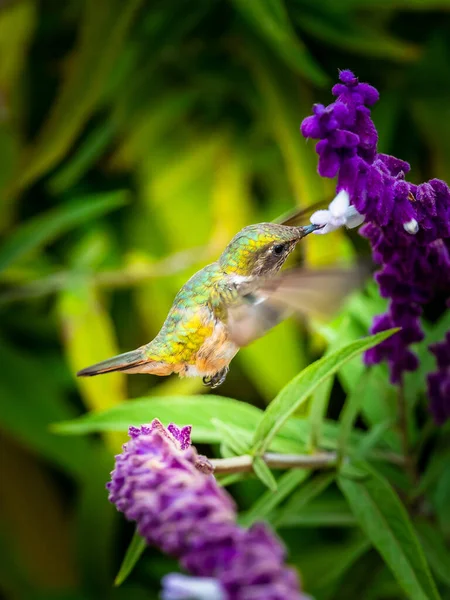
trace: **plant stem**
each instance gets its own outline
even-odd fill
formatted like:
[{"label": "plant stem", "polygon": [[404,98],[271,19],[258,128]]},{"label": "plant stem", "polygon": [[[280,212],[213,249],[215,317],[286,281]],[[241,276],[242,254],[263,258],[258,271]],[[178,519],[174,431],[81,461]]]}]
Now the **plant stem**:
[{"label": "plant stem", "polygon": [[131,265],[116,270],[102,271],[92,274],[79,274],[75,271],[62,271],[31,282],[13,287],[0,295],[0,305],[7,304],[13,302],[46,296],[68,288],[75,277],[84,277],[88,284],[98,288],[119,288],[136,286],[156,278],[165,277],[176,274],[209,257],[208,249],[201,247],[175,253],[157,262],[144,265]]},{"label": "plant stem", "polygon": [[[266,453],[261,457],[267,465],[272,468],[283,469],[290,469],[294,468],[301,469],[314,469],[327,468],[336,464],[337,456],[336,452],[323,452],[309,455]],[[251,472],[253,469],[253,456],[249,455],[243,455],[221,459],[210,459],[209,462],[213,465],[215,473],[228,474],[242,472]]]}]

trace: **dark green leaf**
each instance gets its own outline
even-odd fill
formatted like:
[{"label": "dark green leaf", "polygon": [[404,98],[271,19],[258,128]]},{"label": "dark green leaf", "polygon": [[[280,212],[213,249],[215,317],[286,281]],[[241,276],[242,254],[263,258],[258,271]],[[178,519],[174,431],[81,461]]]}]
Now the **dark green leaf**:
[{"label": "dark green leaf", "polygon": [[341,497],[337,498],[333,497],[329,498],[325,495],[318,498],[295,511],[285,514],[280,509],[277,521],[277,528],[306,527],[310,528],[321,527],[345,527],[357,525],[357,522],[349,508],[347,503]]},{"label": "dark green leaf", "polygon": [[283,474],[277,481],[277,488],[275,492],[269,491],[265,492],[253,505],[248,511],[240,515],[240,521],[244,526],[249,526],[256,521],[266,518],[268,514],[286,498],[297,487],[311,474],[309,470],[291,470]]},{"label": "dark green leaf", "polygon": [[361,463],[357,466],[367,473],[367,478],[355,480],[340,476],[337,481],[361,527],[383,558],[410,600],[438,600],[439,596],[421,547],[415,533],[406,511],[396,494],[386,480],[367,464]]},{"label": "dark green leaf", "polygon": [[427,558],[431,568],[438,580],[445,585],[450,587],[450,549],[446,543],[444,537],[439,530],[428,522],[422,519],[415,519],[414,525],[422,544],[425,555]]},{"label": "dark green leaf", "polygon": [[127,198],[127,193],[123,191],[115,191],[101,194],[89,195],[80,200],[73,201],[43,213],[22,225],[0,248],[0,271],[4,270],[13,262],[49,243],[58,237],[86,222],[103,215],[124,205]]},{"label": "dark green leaf", "polygon": [[245,0],[232,0],[243,16],[255,30],[266,39],[276,53],[280,55],[285,61],[317,85],[324,85],[328,79],[295,33],[284,6],[282,0],[267,0],[263,2],[249,2]]},{"label": "dark green leaf", "polygon": [[322,473],[310,479],[293,494],[279,512],[272,520],[275,527],[288,520],[291,516],[295,515],[311,502],[315,498],[321,494],[334,480],[336,476],[335,473]]},{"label": "dark green leaf", "polygon": [[100,99],[108,76],[114,68],[116,59],[138,8],[142,4],[142,0],[130,0],[125,3],[109,0],[99,0],[83,4],[85,9],[78,42],[78,46],[71,69],[67,69],[67,75],[62,86],[57,100],[53,105],[50,114],[37,139],[24,158],[24,163],[14,182],[10,193],[14,195],[32,183],[55,165],[64,155],[73,143],[81,128],[90,116]]}]

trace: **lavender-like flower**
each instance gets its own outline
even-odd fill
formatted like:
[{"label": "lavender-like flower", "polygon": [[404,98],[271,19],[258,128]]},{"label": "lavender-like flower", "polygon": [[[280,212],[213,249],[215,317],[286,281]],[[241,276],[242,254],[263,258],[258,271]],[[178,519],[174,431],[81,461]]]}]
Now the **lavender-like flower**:
[{"label": "lavender-like flower", "polygon": [[[183,568],[202,579],[190,581],[188,592],[197,589],[206,594],[211,589],[211,600],[219,600],[221,591],[225,600],[303,600],[295,571],[284,566],[285,552],[280,542],[264,524],[255,524],[249,530],[236,525],[236,510],[233,500],[215,481],[210,463],[198,454],[190,442],[190,427],[179,428],[172,424],[166,429],[156,418],[150,426],[129,429],[130,441],[124,445],[123,452],[117,456],[111,480],[107,485],[110,500],[130,520],[136,521],[138,530],[147,542],[178,558]],[[166,582],[165,597],[180,597],[180,580],[173,577]],[[207,592],[204,578],[209,578]],[[211,578],[217,582],[212,586]]]},{"label": "lavender-like flower", "polygon": [[[300,127],[304,137],[319,139],[316,148],[319,158],[318,172],[325,177],[337,177],[337,191],[341,194],[345,190],[356,213],[364,216],[365,223],[359,232],[371,242],[374,260],[382,267],[375,275],[382,296],[390,300],[388,312],[375,318],[371,331],[375,333],[400,325],[402,330],[366,353],[365,360],[370,365],[386,359],[390,368],[392,382],[401,383],[404,372],[415,370],[418,365],[417,357],[410,349],[410,345],[424,339],[420,321],[424,305],[432,299],[440,289],[450,294],[450,190],[446,183],[437,179],[418,185],[407,182],[404,177],[410,170],[408,163],[394,157],[377,153],[378,134],[370,115],[370,108],[379,98],[378,90],[365,83],[360,83],[350,70],[340,71],[340,82],[331,89],[337,100],[328,106],[314,105],[312,116],[306,118]],[[431,379],[429,385],[431,408],[437,421],[442,421],[442,401],[438,396],[435,380]]]}]

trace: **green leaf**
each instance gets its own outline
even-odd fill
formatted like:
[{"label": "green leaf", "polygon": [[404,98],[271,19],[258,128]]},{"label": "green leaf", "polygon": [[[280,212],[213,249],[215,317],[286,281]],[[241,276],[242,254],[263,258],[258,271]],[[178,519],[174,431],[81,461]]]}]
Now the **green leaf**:
[{"label": "green leaf", "polygon": [[364,463],[358,463],[358,468],[365,471],[369,477],[361,480],[354,480],[339,476],[338,483],[340,488],[349,502],[351,508],[361,527],[383,558],[386,563],[407,595],[412,600],[436,600],[440,598],[421,547],[405,509],[398,497],[387,481],[378,473],[368,465]]},{"label": "green leaf", "polygon": [[336,474],[334,473],[321,473],[308,480],[306,484],[302,486],[291,496],[286,504],[279,512],[279,514],[271,521],[277,528],[280,524],[291,516],[296,514],[310,502],[319,495],[334,481]]},{"label": "green leaf", "polygon": [[347,539],[332,543],[324,543],[309,545],[300,553],[296,557],[297,564],[301,565],[303,579],[305,588],[309,591],[316,597],[321,598],[321,594],[322,590],[341,577],[349,570],[356,561],[370,549],[370,541],[358,531],[356,530]]},{"label": "green leaf", "polygon": [[277,482],[272,473],[270,469],[261,457],[255,456],[253,462],[253,468],[254,472],[264,485],[268,487],[272,492],[276,492],[277,488]]},{"label": "green leaf", "polygon": [[139,534],[136,530],[129,545],[114,582],[114,586],[120,586],[131,573],[147,546],[146,542]]},{"label": "green leaf", "polygon": [[48,426],[53,421],[70,417],[73,413],[58,383],[39,361],[38,357],[34,358],[14,348],[0,338],[0,363],[2,367],[2,375],[0,379],[0,427],[18,439],[25,447],[30,448],[74,476],[82,476],[92,451],[92,446],[87,439],[74,440],[74,444],[69,440],[56,436],[50,432]]},{"label": "green leaf", "polygon": [[450,551],[445,542],[444,537],[439,531],[428,522],[422,519],[415,520],[414,525],[431,568],[439,581],[445,585],[450,587]]},{"label": "green leaf", "polygon": [[345,364],[353,358],[386,339],[395,333],[399,329],[392,329],[351,343],[336,352],[313,363],[305,369],[288,384],[268,406],[256,430],[253,442],[253,452],[262,453],[267,449],[276,434],[291,415],[302,405],[321,383],[336,372]]},{"label": "green leaf", "polygon": [[275,492],[270,491],[266,492],[260,497],[256,501],[249,510],[239,516],[239,520],[242,524],[248,527],[256,521],[264,519],[279,504],[297,487],[306,479],[309,477],[311,472],[308,470],[293,469],[283,474],[277,481],[277,488]]},{"label": "green leaf", "polygon": [[23,164],[14,181],[10,193],[14,195],[31,184],[54,166],[62,158],[72,145],[82,127],[91,115],[102,95],[109,75],[115,67],[115,62],[124,42],[138,8],[142,4],[142,0],[130,0],[124,3],[117,0],[97,0],[93,2],[86,2],[76,50],[71,67],[67,71],[57,99],[54,103],[51,111],[36,140],[23,158]]},{"label": "green leaf", "polygon": [[114,133],[114,124],[108,121],[103,123],[88,135],[74,156],[70,159],[68,163],[63,165],[51,179],[48,184],[49,188],[53,195],[58,195],[75,184],[92,166],[93,163],[100,158],[105,149],[111,141]]},{"label": "green leaf", "polygon": [[370,375],[370,371],[365,371],[356,385],[348,395],[345,403],[340,415],[340,421],[338,445],[338,452],[341,457],[346,455],[348,443],[353,426],[359,413],[367,380]]},{"label": "green leaf", "polygon": [[419,46],[404,42],[388,34],[379,27],[374,26],[372,22],[366,24],[359,21],[355,24],[351,23],[348,13],[342,15],[339,22],[332,23],[327,14],[325,18],[307,14],[303,9],[298,15],[297,22],[308,34],[313,36],[330,46],[335,46],[341,49],[370,57],[388,59],[402,62],[417,59],[419,55]]},{"label": "green leaf", "polygon": [[214,426],[218,431],[221,437],[221,443],[225,444],[234,452],[238,455],[246,454],[248,450],[248,446],[239,435],[239,431],[230,426],[226,423],[216,418],[211,419],[211,421]]},{"label": "green leaf", "polygon": [[116,191],[100,194],[93,194],[57,207],[26,222],[0,247],[0,273],[12,263],[33,251],[35,251],[82,224],[103,215],[124,205],[127,198],[127,191]]},{"label": "green leaf", "polygon": [[373,426],[370,430],[364,437],[360,443],[355,453],[358,458],[366,458],[374,448],[378,445],[385,435],[386,432],[392,428],[395,424],[395,420],[386,420],[388,421],[381,422]]},{"label": "green leaf", "polygon": [[323,384],[319,386],[313,394],[311,400],[309,410],[308,420],[310,424],[310,444],[311,451],[317,450],[321,444],[322,428],[324,417],[325,417],[334,382],[334,377],[329,377]]},{"label": "green leaf", "polygon": [[257,407],[225,397],[194,395],[189,397],[183,396],[172,396],[152,397],[136,400],[131,400],[99,413],[90,413],[73,420],[55,424],[53,428],[55,432],[73,435],[102,431],[127,431],[130,425],[140,425],[151,422],[155,417],[164,422],[173,422],[179,425],[188,424],[193,426],[193,438],[196,442],[219,443],[223,440],[221,435],[211,422],[214,417],[226,423],[230,427],[234,425],[254,429],[256,423],[261,412]]},{"label": "green leaf", "polygon": [[243,0],[234,0],[234,4],[251,26],[272,46],[274,51],[288,64],[296,69],[312,82],[320,86],[327,84],[328,78],[315,61],[296,34],[290,21],[282,0],[266,0],[262,2]]},{"label": "green leaf", "polygon": [[[105,357],[119,355],[119,350],[116,342],[113,324],[95,289],[81,281],[74,281],[71,287],[60,294],[57,309],[62,332],[63,342],[68,364],[75,378],[75,373],[87,365],[97,363]],[[86,406],[94,412],[118,405],[126,399],[126,384],[124,372],[110,373],[108,377],[76,378],[76,382]],[[126,438],[122,433],[109,433],[104,435],[113,453],[119,451]]]},{"label": "green leaf", "polygon": [[321,527],[345,527],[354,526],[358,523],[349,508],[347,503],[342,497],[336,498],[323,498],[321,497],[295,511],[285,515],[281,509],[277,521],[277,528],[306,527],[310,528]]}]

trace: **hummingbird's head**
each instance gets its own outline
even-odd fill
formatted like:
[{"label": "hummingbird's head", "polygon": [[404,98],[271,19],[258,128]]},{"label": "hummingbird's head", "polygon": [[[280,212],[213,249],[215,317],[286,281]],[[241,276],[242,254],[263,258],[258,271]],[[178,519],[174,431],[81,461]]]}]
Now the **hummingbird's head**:
[{"label": "hummingbird's head", "polygon": [[269,275],[279,270],[295,247],[299,240],[320,227],[315,225],[311,225],[303,227],[293,227],[272,223],[262,223],[245,227],[232,239],[220,257],[219,262],[225,272],[245,276],[256,276]]}]

